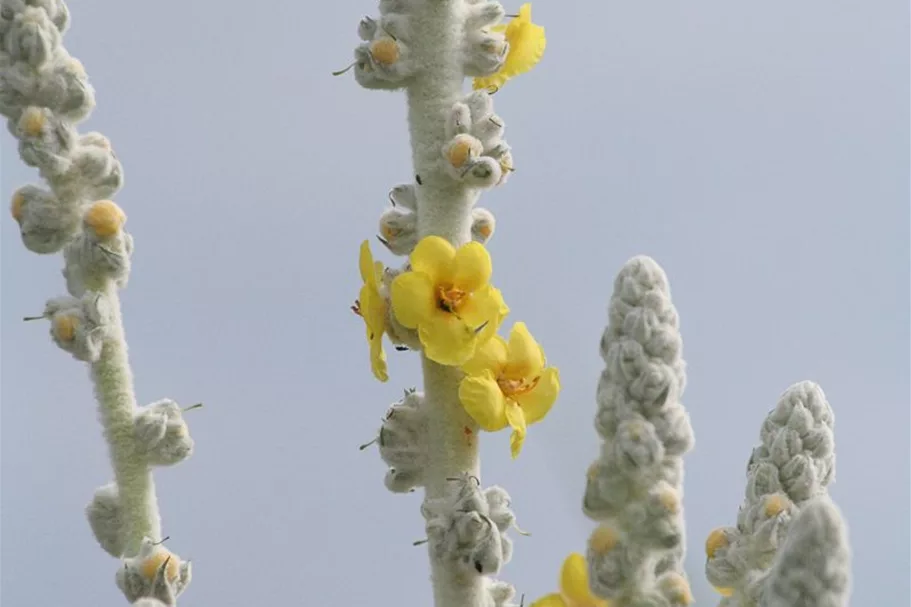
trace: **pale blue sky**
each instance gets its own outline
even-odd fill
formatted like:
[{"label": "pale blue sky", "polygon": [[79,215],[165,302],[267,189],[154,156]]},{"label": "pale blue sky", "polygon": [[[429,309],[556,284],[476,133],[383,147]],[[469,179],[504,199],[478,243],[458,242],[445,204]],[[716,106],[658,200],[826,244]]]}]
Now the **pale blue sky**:
[{"label": "pale blue sky", "polygon": [[[600,362],[597,350],[614,274],[633,254],[650,254],[667,270],[680,316],[690,377],[685,397],[698,443],[685,462],[689,565],[698,605],[717,602],[702,576],[704,538],[712,527],[732,523],[742,497],[745,465],[765,414],[788,384],[807,378],[821,383],[836,413],[838,476],[832,493],[848,518],[854,550],[854,605],[897,605],[906,601],[909,584],[909,122],[908,3],[895,0],[596,2],[536,1],[533,17],[547,28],[549,47],[540,67],[508,84],[495,98],[518,169],[508,184],[481,199],[497,216],[499,230],[490,244],[497,283],[509,300],[513,320],[526,320],[564,379],[562,398],[546,422],[532,428],[521,458],[509,461],[507,433],[484,437],[484,480],[509,489],[521,523],[534,537],[516,539],[515,558],[501,574],[531,599],[556,588],[558,569],[567,552],[582,549],[591,525],[579,512],[585,472],[599,444],[591,423]],[[419,383],[417,357],[390,351],[391,382],[378,385],[370,375],[361,321],[348,310],[358,288],[357,246],[374,232],[389,187],[411,179],[403,95],[361,90],[351,78],[328,75],[350,62],[358,19],[375,11],[375,2],[271,2],[78,0],[65,46],[84,63],[98,92],[99,105],[86,127],[108,134],[125,166],[126,187],[118,197],[136,241],[133,275],[123,301],[140,402],[167,397],[208,405],[189,419],[198,451],[188,462],[156,474],[170,548],[195,561],[195,578],[181,605],[420,605],[431,601],[426,551],[410,544],[423,536],[418,495],[394,496],[382,488],[383,467],[375,451],[358,452],[401,389]],[[112,478],[85,368],[52,345],[43,326],[19,321],[63,291],[59,258],[28,254],[6,210],[2,217],[2,603],[7,606],[122,605],[113,577],[117,565],[93,541],[82,512],[94,489]],[[3,198],[34,176],[17,158],[11,136],[0,133]]]}]

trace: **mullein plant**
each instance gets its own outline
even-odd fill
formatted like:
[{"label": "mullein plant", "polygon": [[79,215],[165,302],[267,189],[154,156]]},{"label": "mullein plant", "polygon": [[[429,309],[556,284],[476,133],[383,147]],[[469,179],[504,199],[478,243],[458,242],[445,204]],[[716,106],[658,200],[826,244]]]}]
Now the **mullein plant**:
[{"label": "mullein plant", "polygon": [[[514,586],[494,579],[512,555],[511,529],[520,533],[507,491],[482,485],[478,452],[479,433],[510,429],[510,452],[517,458],[531,426],[541,421],[555,404],[560,390],[559,373],[523,322],[502,329],[509,310],[502,293],[491,284],[492,263],[485,246],[495,230],[494,216],[476,204],[482,191],[503,185],[514,170],[512,150],[503,138],[504,120],[494,112],[493,95],[540,62],[545,48],[544,28],[532,22],[529,3],[510,16],[499,2],[488,0],[379,0],[379,15],[361,19],[353,62],[347,69],[363,88],[405,92],[415,178],[388,191],[390,206],[379,216],[378,239],[389,252],[408,259],[394,268],[375,260],[367,240],[359,252],[361,290],[352,310],[364,319],[371,372],[382,383],[389,380],[384,337],[399,351],[420,351],[424,390],[410,389],[387,412],[374,442],[386,466],[385,486],[395,494],[424,489],[422,510],[430,561],[436,607],[503,607],[516,604]],[[534,601],[534,607],[679,607],[693,601],[684,569],[683,457],[694,445],[693,429],[681,400],[686,380],[678,318],[664,270],[652,259],[641,255],[628,261],[616,278],[600,352],[607,365],[598,384],[595,428],[603,443],[589,470],[581,510],[596,523],[585,551],[568,555],[559,574],[559,591]],[[747,497],[734,527],[713,531],[706,544],[708,577],[727,607],[842,606],[847,605],[849,554],[843,520],[825,492],[834,470],[831,409],[817,385],[805,381],[790,388],[766,421],[748,467]],[[473,78],[471,93],[463,90],[465,78]]]},{"label": "mullein plant", "polygon": [[37,170],[45,184],[20,186],[12,195],[11,214],[19,226],[24,246],[41,255],[62,253],[67,294],[49,299],[40,315],[25,319],[48,321],[50,337],[60,348],[88,365],[114,473],[114,481],[99,488],[85,509],[88,523],[101,548],[121,561],[113,579],[131,604],[145,607],[172,606],[191,580],[191,565],[164,547],[152,468],[177,464],[191,455],[194,445],[183,416],[187,410],[168,398],[143,407],[137,406],[121,315],[119,291],[127,285],[134,240],[125,230],[126,214],[111,199],[123,186],[123,169],[108,139],[99,132],[79,133],[76,125],[88,117],[95,105],[95,95],[82,64],[63,47],[62,39],[70,23],[70,13],[63,0],[0,0],[0,114],[7,118],[8,130],[18,140],[21,159]]}]

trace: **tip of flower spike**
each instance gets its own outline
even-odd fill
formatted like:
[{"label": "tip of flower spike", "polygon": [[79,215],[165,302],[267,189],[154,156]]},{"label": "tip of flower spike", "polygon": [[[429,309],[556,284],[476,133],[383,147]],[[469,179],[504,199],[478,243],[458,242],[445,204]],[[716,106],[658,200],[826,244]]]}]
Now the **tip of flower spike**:
[{"label": "tip of flower spike", "polygon": [[595,554],[602,555],[608,553],[616,546],[619,541],[619,536],[616,530],[609,526],[605,525],[600,525],[592,534],[589,539],[589,547]]},{"label": "tip of flower spike", "polygon": [[728,546],[729,542],[727,535],[723,528],[717,528],[710,532],[706,540],[705,547],[705,551],[707,558],[713,558],[717,551]]},{"label": "tip of flower spike", "polygon": [[53,330],[55,335],[60,341],[67,342],[72,341],[75,337],[76,330],[78,326],[78,320],[75,316],[63,314],[65,315],[56,315],[53,320]]},{"label": "tip of flower spike", "polygon": [[19,126],[21,130],[26,134],[33,137],[39,135],[44,127],[46,122],[46,118],[44,113],[39,107],[29,107],[21,114]]},{"label": "tip of flower spike", "polygon": [[84,221],[87,226],[93,229],[98,236],[103,238],[115,235],[123,226],[126,220],[126,216],[122,209],[112,201],[108,200],[101,200],[91,205],[84,217]]}]

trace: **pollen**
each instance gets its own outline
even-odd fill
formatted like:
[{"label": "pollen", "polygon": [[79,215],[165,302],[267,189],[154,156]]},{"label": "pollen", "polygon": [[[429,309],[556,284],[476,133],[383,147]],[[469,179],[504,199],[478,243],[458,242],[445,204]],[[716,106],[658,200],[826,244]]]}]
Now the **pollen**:
[{"label": "pollen", "polygon": [[729,547],[729,540],[724,530],[720,528],[711,531],[706,540],[705,547],[706,556],[713,559],[718,549]]},{"label": "pollen", "polygon": [[168,581],[172,582],[176,581],[179,575],[180,560],[177,556],[164,549],[160,549],[146,559],[142,562],[140,571],[142,576],[148,580],[153,580],[157,574],[158,570],[167,562],[165,574]]},{"label": "pollen", "polygon": [[54,317],[52,324],[55,336],[61,341],[65,342],[69,342],[74,340],[77,327],[78,327],[78,319],[72,315],[59,315]]},{"label": "pollen", "polygon": [[370,52],[375,61],[384,66],[389,66],[397,62],[400,56],[400,51],[398,43],[394,40],[390,38],[382,38],[372,43]]},{"label": "pollen", "polygon": [[34,137],[40,135],[46,123],[46,117],[40,108],[36,107],[28,107],[23,113],[20,119],[20,128],[29,136]]},{"label": "pollen", "polygon": [[489,238],[492,232],[491,227],[488,225],[483,225],[478,228],[478,232],[485,238]]},{"label": "pollen", "polygon": [[776,516],[785,510],[789,505],[788,499],[780,494],[774,494],[766,497],[764,508],[765,515],[770,518]]},{"label": "pollen", "polygon": [[108,200],[103,200],[94,203],[88,210],[85,215],[84,220],[87,225],[92,228],[99,237],[104,238],[114,236],[122,227],[126,220],[126,216],[120,207],[113,202]]},{"label": "pollen", "polygon": [[599,525],[592,534],[589,539],[589,548],[596,554],[603,555],[614,549],[619,542],[619,536],[615,529],[606,525]]},{"label": "pollen", "polygon": [[21,222],[25,204],[25,197],[21,191],[16,191],[13,195],[11,201],[11,206],[10,208],[12,217],[18,222]]}]

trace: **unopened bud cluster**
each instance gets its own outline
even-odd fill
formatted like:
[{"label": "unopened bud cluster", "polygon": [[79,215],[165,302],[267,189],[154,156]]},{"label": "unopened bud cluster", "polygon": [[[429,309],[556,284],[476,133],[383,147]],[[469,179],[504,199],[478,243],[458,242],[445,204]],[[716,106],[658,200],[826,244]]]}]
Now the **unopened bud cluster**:
[{"label": "unopened bud cluster", "polygon": [[667,279],[661,267],[648,257],[635,257],[627,263],[616,278],[609,311],[609,322],[601,342],[601,354],[606,364],[597,392],[598,411],[594,425],[604,441],[599,458],[590,466],[583,504],[585,514],[600,524],[590,538],[587,555],[591,590],[617,607],[637,606],[662,607],[687,605],[692,599],[683,571],[684,535],[682,500],[683,455],[692,448],[694,438],[687,414],[680,401],[685,381],[685,366],[681,356],[682,345],[677,314],[671,301]]},{"label": "unopened bud cluster", "polygon": [[795,518],[808,501],[826,494],[827,485],[834,478],[835,462],[832,410],[820,386],[808,381],[794,384],[781,396],[777,405],[765,419],[760,434],[761,444],[754,449],[747,467],[747,483],[744,501],[738,512],[736,526],[715,529],[706,540],[706,576],[719,592],[742,607],[754,607],[759,604],[768,573],[773,564]]}]

